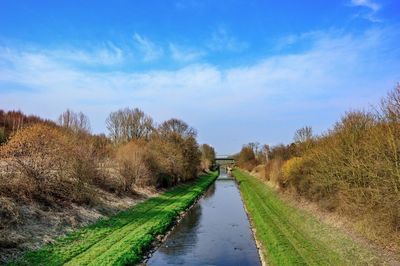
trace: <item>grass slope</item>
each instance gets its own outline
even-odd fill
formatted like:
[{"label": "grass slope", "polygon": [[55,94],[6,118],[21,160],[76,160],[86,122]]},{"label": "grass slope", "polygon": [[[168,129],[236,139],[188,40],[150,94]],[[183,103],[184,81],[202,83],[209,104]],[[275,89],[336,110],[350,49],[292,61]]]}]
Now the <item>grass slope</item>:
[{"label": "grass slope", "polygon": [[44,246],[40,250],[27,253],[22,260],[13,263],[10,265],[120,265],[133,264],[139,262],[142,258],[143,254],[150,245],[157,235],[164,233],[170,226],[176,218],[180,212],[189,207],[216,178],[218,174],[216,173],[202,176],[194,182],[180,185],[170,190],[159,196],[147,200],[139,204],[108,219],[100,220],[94,224],[83,228],[57,240],[54,244]]},{"label": "grass slope", "polygon": [[355,243],[348,237],[334,228],[320,222],[310,214],[290,206],[280,198],[275,192],[259,179],[239,170],[234,170],[233,174],[238,181],[244,202],[251,218],[252,223],[256,230],[256,237],[263,247],[262,251],[265,258],[269,265],[380,265],[385,263],[365,248]]}]

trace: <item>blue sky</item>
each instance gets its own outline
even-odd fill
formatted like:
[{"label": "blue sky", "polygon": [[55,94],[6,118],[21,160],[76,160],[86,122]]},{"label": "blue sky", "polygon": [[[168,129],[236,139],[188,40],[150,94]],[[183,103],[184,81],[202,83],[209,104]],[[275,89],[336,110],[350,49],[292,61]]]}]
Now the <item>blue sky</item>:
[{"label": "blue sky", "polygon": [[200,142],[211,143],[221,155],[238,151],[242,144],[252,141],[273,144],[290,142],[296,129],[308,124],[319,134],[333,125],[345,111],[357,108],[366,108],[375,103],[400,81],[400,2],[395,0],[283,1],[232,0],[228,1],[196,0],[98,1],[33,1],[5,0],[0,2],[0,109],[15,109],[53,119],[68,107],[89,115],[94,133],[105,132],[105,120],[109,112],[127,106],[141,108],[159,122],[172,117],[180,117],[198,130]]}]

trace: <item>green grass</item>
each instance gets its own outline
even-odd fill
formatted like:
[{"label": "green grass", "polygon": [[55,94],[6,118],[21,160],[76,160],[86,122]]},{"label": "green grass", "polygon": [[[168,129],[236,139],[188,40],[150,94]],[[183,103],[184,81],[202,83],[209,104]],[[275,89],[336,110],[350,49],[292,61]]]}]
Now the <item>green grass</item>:
[{"label": "green grass", "polygon": [[373,252],[352,241],[349,237],[335,229],[317,220],[310,214],[298,209],[292,207],[286,202],[279,198],[278,194],[260,180],[250,175],[239,170],[234,170],[233,174],[238,181],[241,193],[247,210],[251,218],[252,223],[256,230],[256,238],[263,245],[262,252],[264,257],[269,265],[380,265],[385,263],[382,260],[377,258]]},{"label": "green grass", "polygon": [[169,228],[180,212],[189,207],[217,177],[217,172],[200,177],[194,182],[180,185],[166,192],[161,195],[147,200],[139,204],[108,219],[102,219],[92,225],[83,228],[57,240],[54,244],[47,245],[36,251],[29,252],[20,260],[10,265],[121,265],[134,264],[141,261],[142,257],[157,235],[164,233]]}]

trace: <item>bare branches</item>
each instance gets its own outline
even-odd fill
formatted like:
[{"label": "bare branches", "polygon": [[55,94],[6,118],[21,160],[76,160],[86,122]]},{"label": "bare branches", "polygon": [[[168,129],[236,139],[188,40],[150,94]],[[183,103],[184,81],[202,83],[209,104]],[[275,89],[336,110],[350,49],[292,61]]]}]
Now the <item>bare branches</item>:
[{"label": "bare branches", "polygon": [[69,109],[68,109],[60,115],[58,119],[58,124],[63,127],[71,130],[76,133],[82,132],[86,133],[90,133],[90,123],[89,119],[85,114],[81,112],[77,113]]},{"label": "bare branches", "polygon": [[150,135],[154,130],[153,119],[138,108],[133,109],[125,108],[111,113],[108,117],[106,121],[106,125],[109,132],[109,135],[114,142],[118,144],[122,143],[126,143],[131,140],[144,139],[148,139]]}]

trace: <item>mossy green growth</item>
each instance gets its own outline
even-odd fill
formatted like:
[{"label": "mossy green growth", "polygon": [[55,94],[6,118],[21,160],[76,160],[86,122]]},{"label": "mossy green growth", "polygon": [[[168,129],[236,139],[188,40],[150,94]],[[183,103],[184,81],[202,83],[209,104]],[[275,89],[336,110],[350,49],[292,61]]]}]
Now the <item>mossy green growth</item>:
[{"label": "mossy green growth", "polygon": [[266,184],[257,178],[237,169],[232,172],[239,184],[240,189],[245,205],[256,231],[256,238],[261,243],[263,256],[269,265],[380,265],[385,263],[379,258],[372,251],[351,240],[349,237],[338,230],[318,220],[311,214],[291,206],[285,201],[281,199],[277,193]]},{"label": "mossy green growth", "polygon": [[11,263],[11,265],[121,265],[134,264],[140,262],[144,254],[151,245],[156,236],[165,232],[171,225],[180,213],[190,206],[214,181],[218,176],[218,172],[211,172],[210,174],[204,175],[192,182],[180,185],[166,192],[159,196],[151,198],[137,205],[110,218],[97,221],[97,222],[58,239],[54,244],[47,245],[36,251],[28,252],[21,260]]}]

